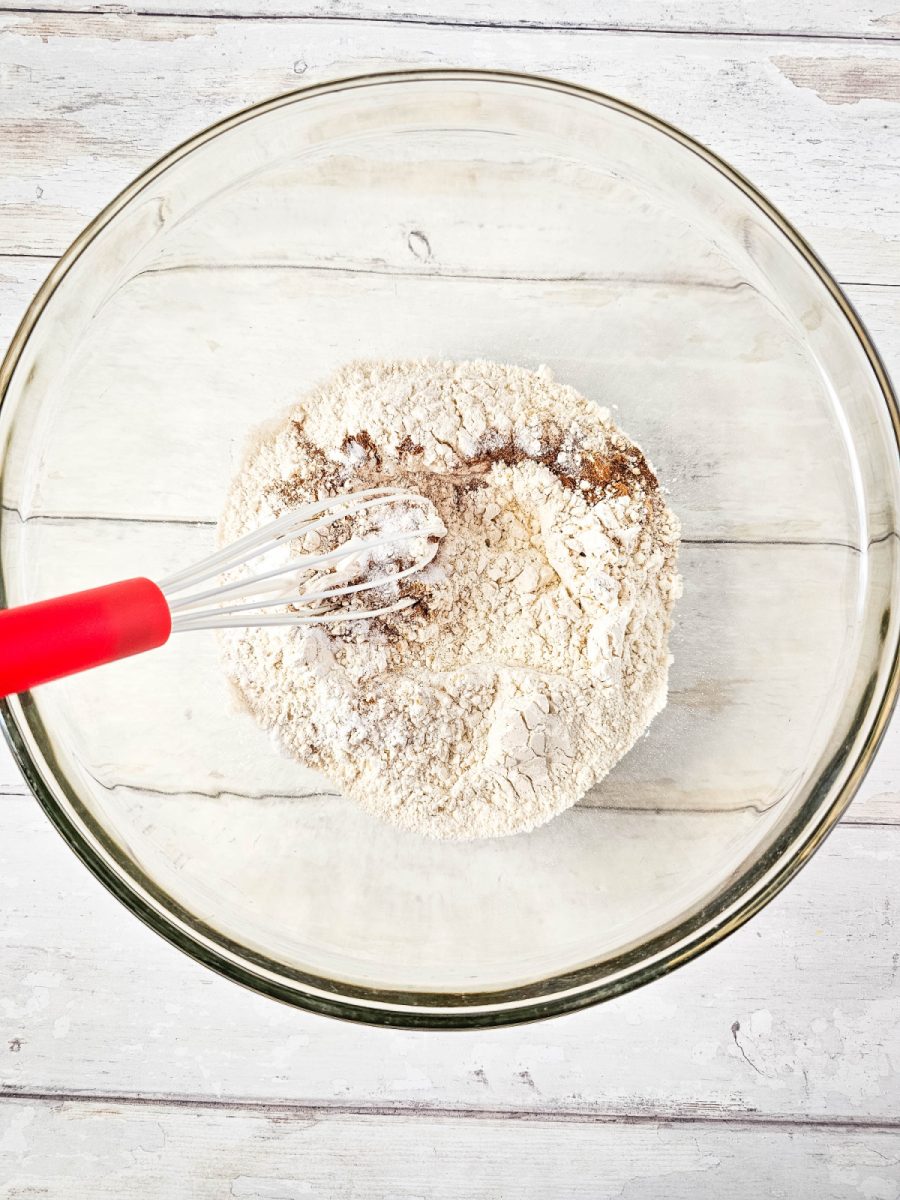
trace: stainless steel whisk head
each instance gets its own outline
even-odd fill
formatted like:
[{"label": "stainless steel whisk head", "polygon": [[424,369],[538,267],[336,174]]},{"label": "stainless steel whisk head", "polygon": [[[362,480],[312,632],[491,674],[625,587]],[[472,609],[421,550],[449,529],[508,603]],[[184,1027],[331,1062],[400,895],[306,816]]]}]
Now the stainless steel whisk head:
[{"label": "stainless steel whisk head", "polygon": [[[306,625],[369,619],[405,609],[416,603],[415,597],[403,596],[374,608],[352,603],[364,593],[389,589],[430,565],[446,529],[428,498],[399,487],[380,487],[352,492],[295,508],[189,568],[174,574],[158,583],[172,613],[172,631],[271,625]],[[291,549],[295,540],[320,534],[340,522],[347,522],[349,536],[335,547],[322,553]],[[371,529],[362,537],[354,533],[353,528],[363,513]],[[390,548],[406,549],[403,560],[413,559],[398,570]],[[255,563],[247,573],[233,574]]]}]

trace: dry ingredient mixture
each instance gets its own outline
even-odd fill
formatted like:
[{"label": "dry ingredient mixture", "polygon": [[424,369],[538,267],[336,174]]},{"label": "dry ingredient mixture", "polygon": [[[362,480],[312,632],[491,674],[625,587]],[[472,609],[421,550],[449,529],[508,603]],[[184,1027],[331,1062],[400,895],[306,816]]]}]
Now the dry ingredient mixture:
[{"label": "dry ingredient mixture", "polygon": [[645,458],[602,410],[542,368],[536,372],[489,362],[388,361],[352,363],[303,399],[278,426],[262,433],[233,484],[220,525],[220,538],[229,542],[298,503],[388,483],[412,489],[431,500],[447,530],[430,567],[386,590],[415,597],[416,605],[389,616],[331,626],[260,628],[230,631],[222,637],[227,669],[249,709],[292,755],[326,774],[366,810],[395,824],[433,837],[465,839],[511,834],[537,827],[573,804],[623,756],[666,703],[671,609],[681,589],[676,567],[679,527]]}]

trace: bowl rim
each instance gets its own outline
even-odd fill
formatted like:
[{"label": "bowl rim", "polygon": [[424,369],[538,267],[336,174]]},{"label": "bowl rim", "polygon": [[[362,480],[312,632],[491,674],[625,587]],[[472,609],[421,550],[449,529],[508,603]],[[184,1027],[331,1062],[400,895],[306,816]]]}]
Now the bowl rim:
[{"label": "bowl rim", "polygon": [[[107,853],[119,862],[119,873],[92,844],[52,793],[27,745],[11,699],[0,699],[0,727],[31,791],[68,845],[105,887],[145,924],[191,958],[249,989],[314,1012],[367,1024],[422,1029],[472,1029],[520,1023],[566,1013],[612,998],[661,977],[720,942],[771,901],[823,843],[859,789],[888,726],[900,688],[900,630],[891,646],[884,645],[882,661],[891,661],[879,696],[871,686],[857,710],[854,727],[817,778],[809,797],[764,855],[742,871],[714,901],[630,950],[522,986],[485,992],[435,993],[375,989],[292,970],[234,942],[188,913],[175,920],[173,900],[145,877],[142,884],[110,838],[105,840]],[[313,83],[244,107],[190,136],[138,175],[84,227],[54,266],[24,313],[0,366],[0,408],[25,347],[52,294],[94,239],[124,207],[161,173],[205,143],[257,116],[318,96],[377,86],[429,81],[505,84],[546,90],[618,111],[665,135],[712,166],[751,200],[799,253],[826,288],[856,336],[874,374],[891,422],[900,467],[900,409],[886,370],[866,328],[851,302],[803,237],[772,203],[736,169],[679,128],[638,106],[595,89],[529,73],[471,68],[413,68],[365,73]],[[846,768],[850,746],[861,729],[865,736],[843,782],[829,802],[824,804],[838,774]],[[18,702],[29,728],[42,727],[35,704],[27,692]],[[57,785],[64,786],[65,775],[53,773]],[[5,600],[0,576],[0,606]],[[94,836],[105,842],[99,826]]]}]

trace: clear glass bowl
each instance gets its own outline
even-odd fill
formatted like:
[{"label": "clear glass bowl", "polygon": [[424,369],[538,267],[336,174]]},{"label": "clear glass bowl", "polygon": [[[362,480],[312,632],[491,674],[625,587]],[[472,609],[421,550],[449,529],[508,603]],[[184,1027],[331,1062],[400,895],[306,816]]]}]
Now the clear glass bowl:
[{"label": "clear glass bowl", "polygon": [[710,946],[768,901],[821,842],[856,790],[890,714],[897,686],[898,464],[896,403],[869,339],[847,300],[796,232],[750,185],[704,148],[656,118],[603,95],[546,80],[484,72],[417,71],[332,82],[260,104],[196,136],[131,184],[78,238],[32,304],[2,367],[0,571],[3,601],[10,605],[137,573],[160,577],[204,554],[247,432],[348,359],[371,357],[483,357],[535,367],[542,364],[616,413],[654,463],[684,524],[684,597],[677,608],[670,704],[638,746],[580,805],[533,834],[472,844],[434,843],[374,822],[316,775],[284,757],[231,700],[212,635],[181,635],[161,651],[45,687],[2,706],[7,733],[35,794],[77,854],[137,915],[188,953],[245,985],[304,1007],[361,1021],[426,1027],[491,1025],[558,1013],[633,989]]}]

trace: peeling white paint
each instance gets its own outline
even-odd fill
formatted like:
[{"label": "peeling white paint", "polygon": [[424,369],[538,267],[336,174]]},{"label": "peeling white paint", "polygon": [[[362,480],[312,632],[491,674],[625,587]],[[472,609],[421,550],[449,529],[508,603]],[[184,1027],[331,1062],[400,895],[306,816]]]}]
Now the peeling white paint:
[{"label": "peeling white paint", "polygon": [[235,1200],[295,1200],[299,1196],[313,1195],[312,1186],[302,1179],[278,1179],[259,1177],[253,1177],[241,1175],[232,1181],[229,1194]]},{"label": "peeling white paint", "polygon": [[37,1115],[37,1109],[30,1106],[19,1108],[0,1108],[0,1154],[14,1156],[24,1155],[29,1147],[25,1132],[33,1123]]},{"label": "peeling white paint", "polygon": [[766,1009],[760,1009],[752,1013],[750,1019],[750,1029],[752,1034],[756,1037],[766,1037],[770,1036],[772,1029],[772,1014]]}]

